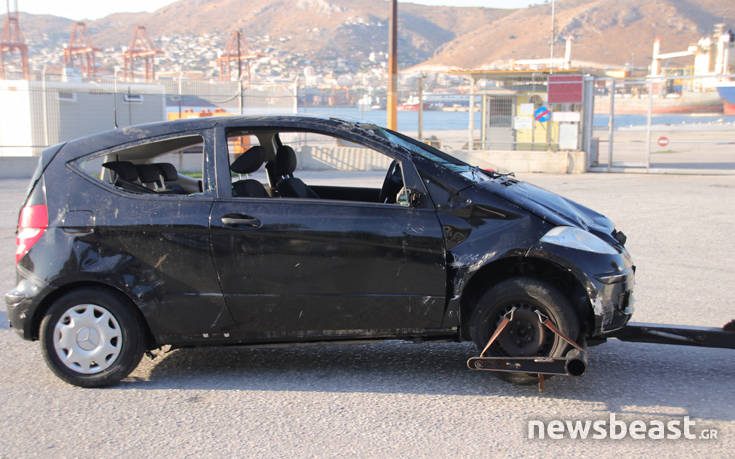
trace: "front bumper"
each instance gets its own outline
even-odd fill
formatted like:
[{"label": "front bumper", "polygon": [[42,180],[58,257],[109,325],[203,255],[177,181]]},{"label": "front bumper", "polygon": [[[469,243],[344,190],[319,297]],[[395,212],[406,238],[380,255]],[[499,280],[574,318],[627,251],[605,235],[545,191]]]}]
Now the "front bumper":
[{"label": "front bumper", "polygon": [[585,290],[586,296],[592,309],[593,319],[592,327],[588,332],[588,337],[599,337],[614,330],[624,327],[630,319],[634,310],[634,298],[633,293],[635,282],[635,267],[629,254],[623,247],[620,253],[614,254],[600,254],[543,243],[533,255],[545,257],[558,264],[571,272]]},{"label": "front bumper", "polygon": [[598,333],[607,333],[624,327],[630,319],[634,311],[634,296],[633,292],[634,282],[634,272],[632,268],[629,272],[624,273],[613,282],[609,283],[602,282],[598,279],[594,279],[592,282],[597,292],[595,296],[590,298],[595,316],[594,331]]}]

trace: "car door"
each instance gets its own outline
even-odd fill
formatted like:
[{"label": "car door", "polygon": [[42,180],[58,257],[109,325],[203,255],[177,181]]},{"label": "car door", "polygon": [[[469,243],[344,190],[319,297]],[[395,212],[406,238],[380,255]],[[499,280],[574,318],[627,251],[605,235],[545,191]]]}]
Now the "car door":
[{"label": "car door", "polygon": [[[444,246],[441,229],[434,211],[427,198],[423,205],[404,207],[394,204],[317,199],[283,198],[232,198],[228,174],[218,166],[218,199],[214,204],[211,217],[213,254],[225,300],[237,326],[236,334],[244,339],[276,341],[327,338],[355,338],[404,335],[413,336],[440,330],[446,302],[446,274]],[[226,140],[218,140],[218,161],[227,161]],[[404,168],[414,167],[403,159]],[[225,136],[224,131],[218,131],[218,139]],[[419,179],[415,186],[423,186]]]}]

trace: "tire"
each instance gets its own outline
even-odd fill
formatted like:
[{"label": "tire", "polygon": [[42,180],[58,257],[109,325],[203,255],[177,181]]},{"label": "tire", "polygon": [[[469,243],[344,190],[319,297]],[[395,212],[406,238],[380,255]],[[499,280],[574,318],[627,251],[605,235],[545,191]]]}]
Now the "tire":
[{"label": "tire", "polygon": [[145,350],[144,325],[133,304],[119,295],[102,288],[84,288],[71,291],[55,300],[43,318],[40,327],[40,338],[43,357],[50,369],[60,378],[68,383],[82,387],[98,387],[114,385],[129,374],[139,363]]},{"label": "tire", "polygon": [[[536,356],[563,357],[570,346],[540,323],[535,311],[540,311],[550,319],[562,333],[576,341],[581,331],[576,313],[566,297],[551,285],[531,278],[519,277],[502,281],[484,293],[479,299],[470,319],[470,335],[479,352],[483,350],[504,315],[515,306],[514,318],[485,354],[489,356]],[[533,384],[538,382],[538,375],[525,373],[493,373],[500,378],[516,384]]]}]

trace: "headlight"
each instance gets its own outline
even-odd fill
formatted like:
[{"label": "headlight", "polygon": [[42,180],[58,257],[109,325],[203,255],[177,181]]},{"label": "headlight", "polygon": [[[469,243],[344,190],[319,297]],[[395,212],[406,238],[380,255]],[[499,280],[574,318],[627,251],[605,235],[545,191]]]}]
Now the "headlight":
[{"label": "headlight", "polygon": [[546,233],[541,239],[542,242],[584,251],[605,254],[616,254],[618,253],[612,246],[593,234],[575,227],[563,226],[557,226]]}]

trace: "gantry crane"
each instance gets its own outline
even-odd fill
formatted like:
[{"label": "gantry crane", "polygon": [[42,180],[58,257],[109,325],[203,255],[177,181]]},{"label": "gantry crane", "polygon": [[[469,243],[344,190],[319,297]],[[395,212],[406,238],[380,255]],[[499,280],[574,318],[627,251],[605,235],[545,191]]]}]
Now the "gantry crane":
[{"label": "gantry crane", "polygon": [[124,79],[131,81],[134,79],[134,62],[138,59],[143,59],[145,64],[145,80],[148,81],[155,79],[155,56],[162,53],[162,51],[154,48],[149,38],[145,27],[138,25],[135,30],[129,48],[123,53],[124,73]]},{"label": "gantry crane", "polygon": [[64,49],[64,53],[63,60],[65,68],[75,66],[75,61],[79,58],[79,67],[84,78],[92,78],[96,76],[95,56],[95,52],[101,49],[92,46],[86,26],[85,22],[75,22],[72,29],[69,43]]},{"label": "gantry crane", "polygon": [[28,48],[20,28],[18,18],[18,13],[17,0],[14,0],[14,12],[10,8],[10,0],[6,0],[7,13],[0,42],[0,79],[6,79],[6,54],[11,55],[15,52],[20,53],[21,64],[23,79],[29,80],[30,76],[28,56]]},{"label": "gantry crane", "polygon": [[244,41],[240,30],[232,31],[230,39],[223,54],[218,58],[218,62],[220,69],[220,78],[224,81],[231,81],[233,78],[231,66],[232,62],[237,62],[235,80],[244,80],[248,86],[251,78],[250,69],[250,61],[263,55],[256,53],[250,53]]}]

